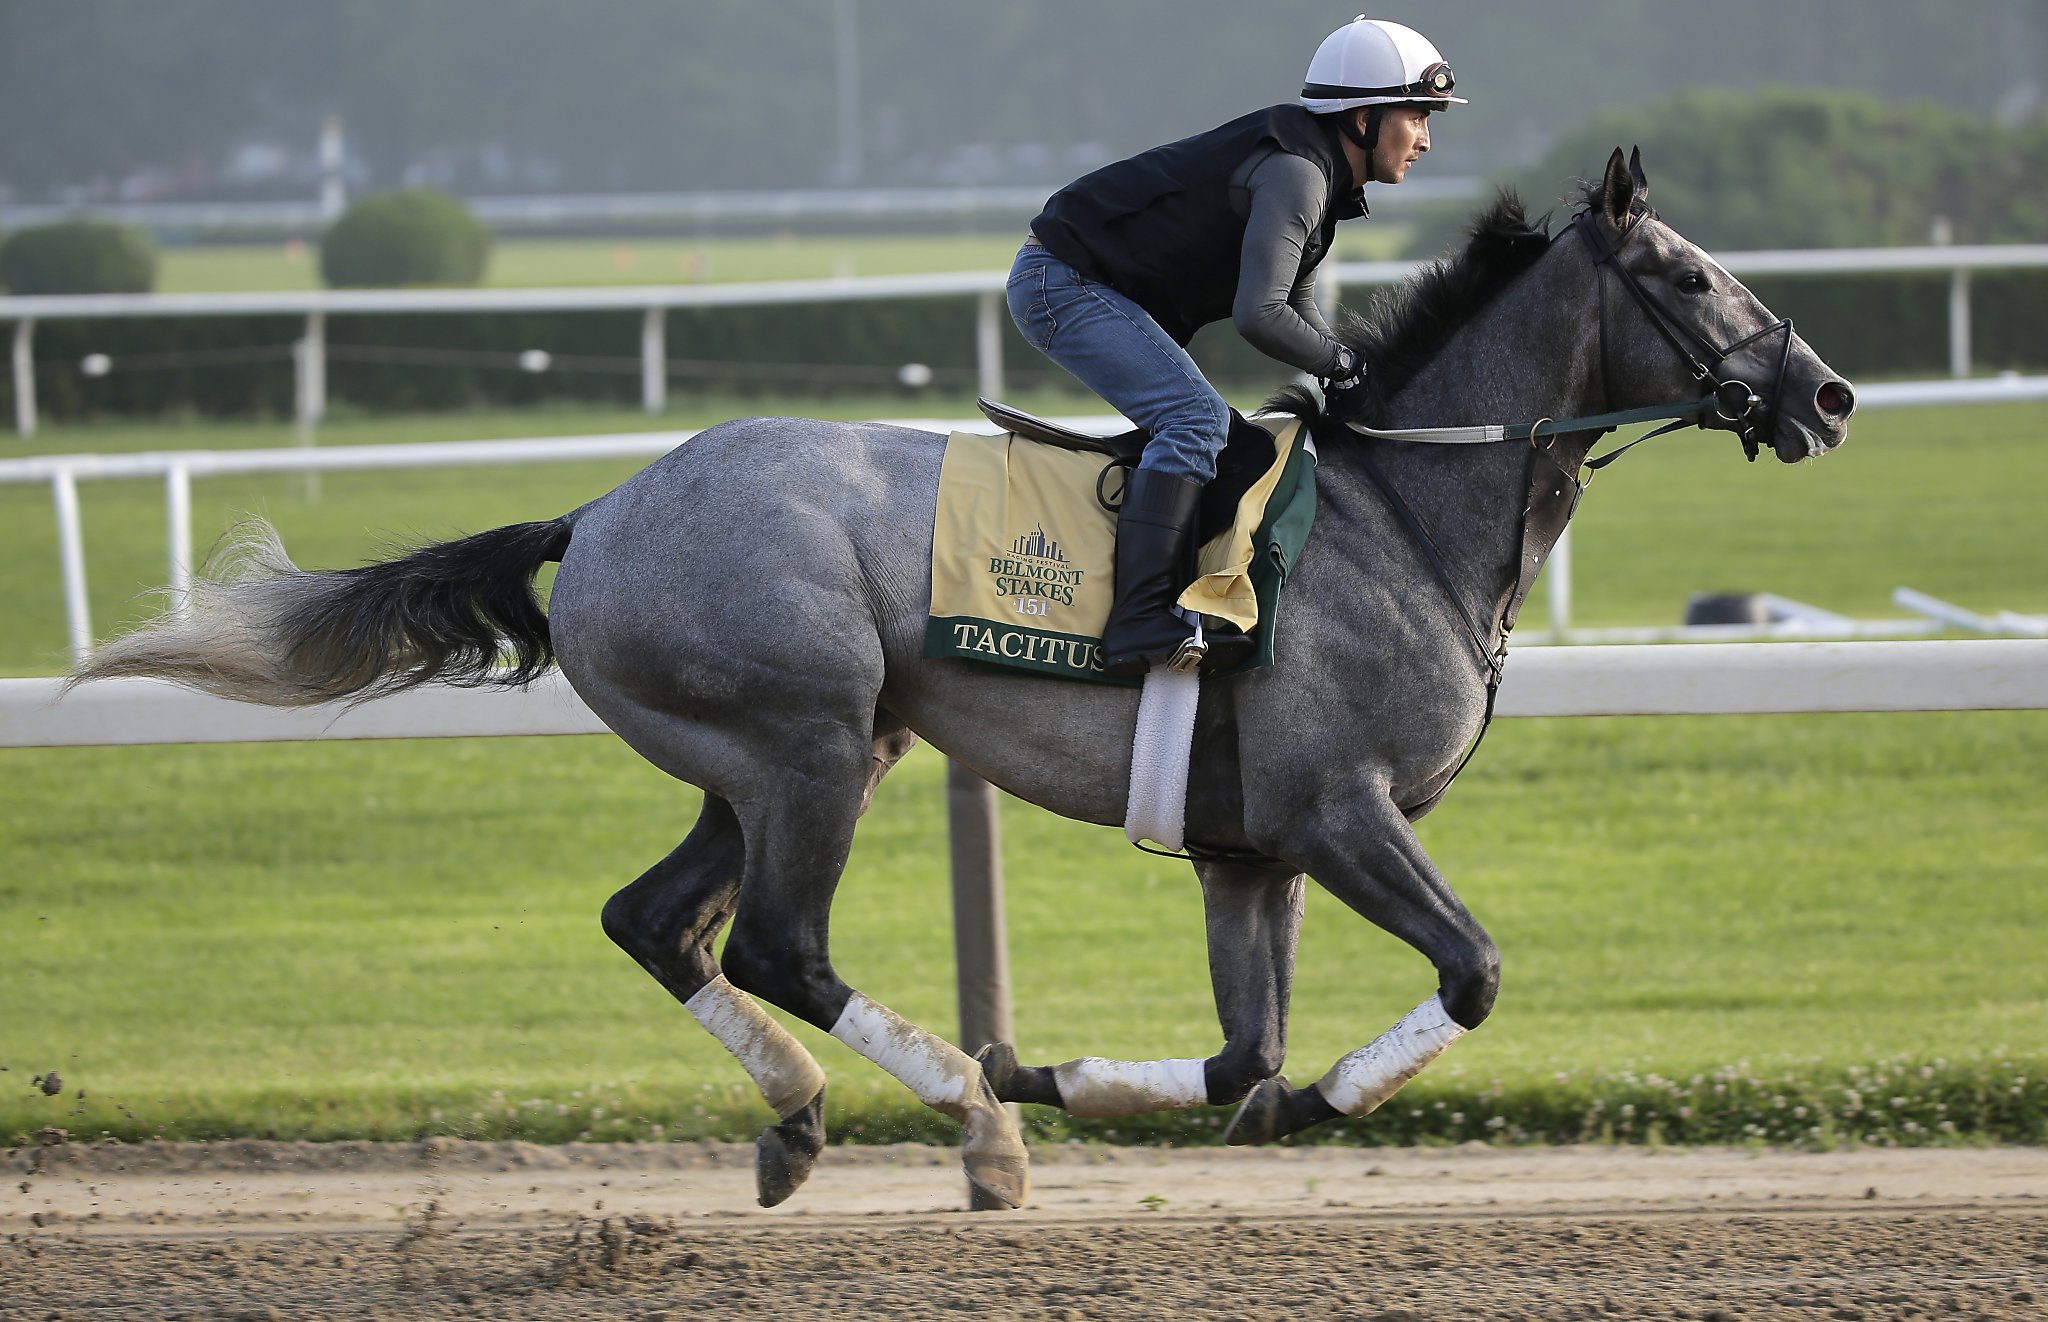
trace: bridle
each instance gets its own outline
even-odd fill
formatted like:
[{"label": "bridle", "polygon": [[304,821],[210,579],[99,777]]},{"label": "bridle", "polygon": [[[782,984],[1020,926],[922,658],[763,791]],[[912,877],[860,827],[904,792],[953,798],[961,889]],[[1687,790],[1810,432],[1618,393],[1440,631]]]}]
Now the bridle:
[{"label": "bridle", "polygon": [[[1709,405],[1698,414],[1698,426],[1737,433],[1749,461],[1755,461],[1777,418],[1793,339],[1793,322],[1785,316],[1727,346],[1717,346],[1675,315],[1653,296],[1619,258],[1645,213],[1640,213],[1623,228],[1619,243],[1609,244],[1590,210],[1579,213],[1571,224],[1590,248],[1600,280],[1600,354],[1604,388],[1607,372],[1606,283],[1603,272],[1611,269],[1666,342],[1681,357],[1696,382],[1711,386]],[[1719,371],[1728,360],[1750,344],[1783,332],[1775,377],[1768,400],[1758,395],[1747,382]],[[1602,459],[1609,462],[1623,451],[1618,450]]]},{"label": "bridle", "polygon": [[1486,697],[1480,732],[1450,773],[1420,803],[1403,806],[1412,819],[1435,804],[1469,763],[1491,725],[1504,666],[1508,636],[1540,566],[1574,510],[1584,485],[1549,453],[1557,436],[1574,432],[1609,432],[1620,426],[1656,420],[1673,420],[1617,449],[1584,461],[1586,469],[1600,470],[1643,441],[1689,425],[1735,432],[1753,463],[1779,407],[1761,398],[1746,382],[1719,372],[1728,359],[1749,345],[1779,332],[1784,334],[1770,400],[1780,399],[1793,337],[1792,322],[1785,317],[1727,346],[1717,346],[1666,309],[1617,258],[1642,217],[1632,219],[1616,244],[1609,245],[1589,210],[1571,222],[1592,251],[1600,289],[1599,337],[1603,395],[1610,399],[1605,271],[1609,267],[1707,393],[1689,402],[1638,407],[1579,418],[1472,427],[1377,429],[1349,422],[1350,430],[1373,439],[1410,442],[1464,444],[1524,441],[1529,445],[1529,495],[1523,513],[1517,578],[1494,626],[1491,644],[1458,592],[1441,548],[1373,459],[1370,446],[1358,450],[1364,472],[1414,541],[1449,599],[1485,667]]}]

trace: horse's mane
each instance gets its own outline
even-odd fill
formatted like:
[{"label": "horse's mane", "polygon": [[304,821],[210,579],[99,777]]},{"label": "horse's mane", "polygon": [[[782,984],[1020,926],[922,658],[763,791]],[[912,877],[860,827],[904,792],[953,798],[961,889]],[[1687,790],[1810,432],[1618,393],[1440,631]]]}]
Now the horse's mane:
[{"label": "horse's mane", "polygon": [[[1450,337],[1545,253],[1551,241],[1547,215],[1531,220],[1515,192],[1505,189],[1468,224],[1463,249],[1431,263],[1406,282],[1376,296],[1365,316],[1346,312],[1337,337],[1358,352],[1368,367],[1361,408],[1347,409],[1345,419],[1377,426],[1389,401],[1441,351]],[[1264,405],[1264,411],[1286,413],[1314,421],[1322,409],[1307,386],[1286,386]]]}]

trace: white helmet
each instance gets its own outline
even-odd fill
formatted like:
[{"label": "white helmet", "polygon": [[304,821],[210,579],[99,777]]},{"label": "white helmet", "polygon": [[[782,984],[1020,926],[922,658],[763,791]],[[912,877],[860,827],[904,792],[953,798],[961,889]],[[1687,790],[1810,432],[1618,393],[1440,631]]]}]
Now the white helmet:
[{"label": "white helmet", "polygon": [[1419,32],[1399,23],[1360,16],[1329,35],[1317,49],[1308,68],[1300,98],[1303,108],[1321,115],[1362,106],[1413,103],[1437,106],[1469,103],[1453,95],[1455,76],[1437,48]]}]

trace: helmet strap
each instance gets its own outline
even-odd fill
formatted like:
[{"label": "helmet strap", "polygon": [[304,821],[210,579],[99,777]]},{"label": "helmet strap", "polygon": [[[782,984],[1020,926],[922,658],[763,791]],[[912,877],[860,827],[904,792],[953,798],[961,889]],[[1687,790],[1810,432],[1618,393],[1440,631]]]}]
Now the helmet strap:
[{"label": "helmet strap", "polygon": [[1365,129],[1361,131],[1356,125],[1353,111],[1342,112],[1339,119],[1339,129],[1342,134],[1365,153],[1367,159],[1366,168],[1367,181],[1371,180],[1372,160],[1380,133],[1384,107],[1380,105],[1369,106]]}]

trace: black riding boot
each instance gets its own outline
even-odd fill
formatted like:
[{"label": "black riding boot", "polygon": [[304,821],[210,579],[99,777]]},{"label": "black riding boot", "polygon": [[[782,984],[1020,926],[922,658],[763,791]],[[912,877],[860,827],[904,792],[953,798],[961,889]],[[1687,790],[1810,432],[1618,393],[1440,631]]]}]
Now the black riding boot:
[{"label": "black riding boot", "polygon": [[1201,654],[1182,655],[1182,648],[1191,648],[1195,628],[1172,612],[1173,604],[1195,575],[1194,526],[1202,483],[1182,476],[1139,468],[1131,473],[1117,520],[1113,604],[1102,638],[1104,670],[1114,677],[1141,677],[1156,663],[1171,662],[1179,654],[1187,667],[1199,662]]}]

